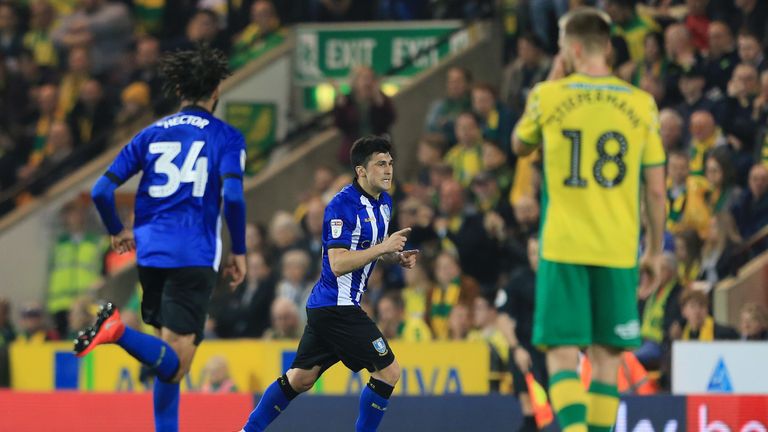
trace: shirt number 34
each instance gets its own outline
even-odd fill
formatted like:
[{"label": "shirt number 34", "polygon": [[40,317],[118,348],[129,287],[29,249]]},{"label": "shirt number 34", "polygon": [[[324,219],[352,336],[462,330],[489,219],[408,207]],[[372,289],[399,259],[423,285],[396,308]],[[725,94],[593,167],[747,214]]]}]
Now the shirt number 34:
[{"label": "shirt number 34", "polygon": [[182,183],[193,183],[192,196],[197,197],[204,196],[208,179],[208,166],[207,157],[198,157],[205,144],[205,141],[194,141],[189,150],[180,169],[172,162],[180,154],[182,147],[182,142],[175,142],[154,142],[149,145],[149,153],[160,155],[154,164],[154,173],[166,175],[167,180],[165,184],[150,186],[148,192],[152,198],[163,198],[173,195],[179,188]]}]

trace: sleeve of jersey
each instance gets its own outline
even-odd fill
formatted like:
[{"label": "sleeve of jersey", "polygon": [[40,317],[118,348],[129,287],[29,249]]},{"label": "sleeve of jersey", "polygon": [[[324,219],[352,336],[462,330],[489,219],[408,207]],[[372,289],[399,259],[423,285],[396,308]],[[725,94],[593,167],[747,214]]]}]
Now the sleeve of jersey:
[{"label": "sleeve of jersey", "polygon": [[352,242],[352,234],[355,228],[356,221],[352,221],[350,212],[345,210],[342,206],[336,205],[333,201],[326,209],[324,218],[323,229],[323,238],[327,249],[337,248],[350,249]]},{"label": "sleeve of jersey", "polygon": [[92,199],[97,209],[101,219],[110,235],[116,235],[123,230],[123,226],[118,215],[114,198],[114,191],[118,188],[118,183],[111,179],[108,172],[98,180],[92,189],[91,194]]},{"label": "sleeve of jersey", "polygon": [[219,174],[222,180],[223,188],[224,216],[230,232],[232,244],[232,252],[239,255],[245,253],[245,228],[246,208],[242,183],[246,157],[244,136],[232,128],[227,143],[221,158],[219,169]]},{"label": "sleeve of jersey", "polygon": [[225,178],[223,184],[223,200],[224,204],[223,209],[226,222],[230,232],[233,253],[239,255],[245,254],[246,250],[245,243],[245,230],[246,208],[242,183],[242,179],[230,178]]},{"label": "sleeve of jersey", "polygon": [[533,147],[541,144],[542,140],[542,132],[540,122],[541,113],[540,110],[540,100],[541,86],[537,85],[531,92],[527,100],[524,113],[515,127],[514,134],[525,144]]},{"label": "sleeve of jersey", "polygon": [[228,141],[221,158],[221,162],[219,168],[219,174],[223,181],[229,178],[234,178],[242,180],[246,159],[245,141],[243,136],[240,132],[232,129]]},{"label": "sleeve of jersey", "polygon": [[93,187],[91,193],[92,198],[102,220],[110,235],[115,235],[123,230],[123,226],[118,215],[114,199],[114,191],[127,180],[139,171],[141,167],[139,153],[138,136],[123,148],[108,170],[96,183]]},{"label": "sleeve of jersey", "polygon": [[650,101],[649,118],[649,127],[647,133],[647,137],[642,156],[642,165],[644,168],[664,165],[666,161],[666,157],[660,135],[659,114],[656,104],[651,97]]},{"label": "sleeve of jersey", "polygon": [[142,167],[141,162],[141,135],[138,135],[122,149],[105,175],[109,177],[114,182],[119,186],[141,170]]}]

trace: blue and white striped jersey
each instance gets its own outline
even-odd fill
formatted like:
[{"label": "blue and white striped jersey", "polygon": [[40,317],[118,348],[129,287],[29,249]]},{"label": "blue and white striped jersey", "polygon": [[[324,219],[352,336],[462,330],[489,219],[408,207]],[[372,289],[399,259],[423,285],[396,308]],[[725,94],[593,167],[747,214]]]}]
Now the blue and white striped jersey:
[{"label": "blue and white striped jersey", "polygon": [[340,191],[326,207],[323,225],[323,238],[322,269],[320,278],[313,288],[307,303],[308,308],[349,305],[359,306],[362,294],[366,290],[368,279],[376,263],[372,262],[350,273],[337,277],[332,272],[328,258],[328,250],[332,248],[345,248],[351,251],[367,249],[383,241],[387,234],[391,215],[392,199],[386,192],[382,192],[378,200],[365,192],[355,181]]}]

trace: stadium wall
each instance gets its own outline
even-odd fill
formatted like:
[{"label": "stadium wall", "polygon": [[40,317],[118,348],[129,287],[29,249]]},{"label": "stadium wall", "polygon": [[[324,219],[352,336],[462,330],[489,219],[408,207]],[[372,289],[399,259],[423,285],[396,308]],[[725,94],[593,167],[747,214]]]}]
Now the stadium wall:
[{"label": "stadium wall", "polygon": [[746,302],[755,302],[768,308],[768,251],[752,260],[739,270],[737,277],[727,279],[719,284],[714,291],[714,316],[717,321],[738,328],[740,317],[740,309]]}]

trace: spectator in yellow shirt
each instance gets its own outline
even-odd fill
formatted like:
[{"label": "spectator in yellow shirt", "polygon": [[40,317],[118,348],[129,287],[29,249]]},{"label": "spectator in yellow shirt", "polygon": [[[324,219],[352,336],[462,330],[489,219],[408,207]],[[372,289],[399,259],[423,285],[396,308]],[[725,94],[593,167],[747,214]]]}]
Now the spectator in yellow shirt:
[{"label": "spectator in yellow shirt", "polygon": [[482,149],[483,140],[478,120],[475,115],[469,112],[464,112],[458,116],[456,120],[455,131],[457,142],[448,152],[445,157],[445,162],[450,165],[453,169],[454,178],[461,183],[462,187],[468,187],[472,179],[483,168]]},{"label": "spectator in yellow shirt", "polygon": [[429,327],[422,318],[411,316],[407,316],[405,312],[405,304],[402,296],[396,292],[392,292],[384,295],[379,301],[377,305],[377,314],[378,320],[377,324],[385,337],[390,340],[401,340],[407,342],[419,342],[432,340],[432,335]]},{"label": "spectator in yellow shirt", "polygon": [[281,26],[280,20],[271,1],[267,0],[257,0],[251,7],[250,23],[235,39],[230,60],[230,66],[232,70],[238,69],[283,42],[286,37],[286,32]]},{"label": "spectator in yellow shirt", "polygon": [[625,41],[629,50],[631,61],[642,61],[644,54],[644,39],[647,34],[659,30],[658,24],[651,18],[639,15],[635,8],[636,1],[632,0],[607,0],[604,8],[614,22],[611,31],[613,36],[621,36]]},{"label": "spectator in yellow shirt", "polygon": [[510,368],[510,347],[506,338],[496,325],[497,319],[497,313],[492,301],[483,296],[477,296],[473,303],[473,319],[475,329],[470,332],[468,336],[468,340],[475,340],[484,341],[488,343],[491,352],[490,361],[490,388],[492,392],[510,393],[512,382]]},{"label": "spectator in yellow shirt", "polygon": [[30,28],[23,37],[23,47],[31,52],[36,64],[41,67],[56,68],[58,65],[58,58],[54,44],[51,36],[55,15],[55,11],[51,4],[45,0],[37,0],[29,3],[30,13]]},{"label": "spectator in yellow shirt", "polygon": [[689,164],[690,158],[686,151],[674,150],[668,153],[667,170],[667,219],[666,226],[668,231],[675,234],[687,229],[695,229],[701,236],[705,233],[708,226],[709,212],[703,200],[703,189],[700,181],[689,175]]},{"label": "spectator in yellow shirt", "polygon": [[691,143],[690,141],[691,157],[690,166],[691,174],[695,176],[704,176],[704,164],[705,154],[710,150],[726,144],[726,140],[721,131],[716,124],[713,115],[707,111],[701,110],[693,113],[690,120],[690,125]]},{"label": "spectator in yellow shirt", "polygon": [[405,282],[405,286],[402,292],[402,296],[404,303],[406,316],[422,319],[426,316],[427,295],[433,283],[430,279],[422,262],[418,262],[413,268],[404,270]]}]

